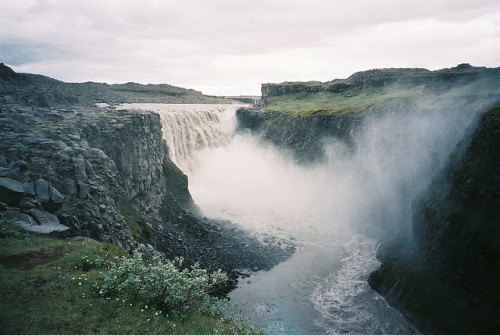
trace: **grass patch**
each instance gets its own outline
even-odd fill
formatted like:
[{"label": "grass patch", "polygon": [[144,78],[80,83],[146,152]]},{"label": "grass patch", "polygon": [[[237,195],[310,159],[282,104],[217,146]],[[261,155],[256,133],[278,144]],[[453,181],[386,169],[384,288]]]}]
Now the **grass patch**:
[{"label": "grass patch", "polygon": [[394,85],[390,87],[376,87],[363,90],[356,95],[348,96],[343,93],[335,93],[326,91],[314,93],[310,93],[300,92],[292,94],[273,97],[267,99],[266,109],[273,111],[287,112],[293,115],[306,117],[314,114],[327,115],[333,114],[340,115],[354,115],[365,114],[378,108],[391,109],[389,108],[407,107],[407,105],[413,103],[419,98],[424,97],[424,86],[417,86],[409,88]]},{"label": "grass patch", "polygon": [[[32,235],[15,236],[11,235],[0,237],[0,315],[1,333],[8,334],[196,334],[258,334],[250,325],[190,311],[182,321],[173,319],[158,310],[140,303],[130,297],[102,297],[99,292],[103,287],[109,267],[115,256],[128,257],[122,249],[110,244],[91,241],[83,242],[70,242],[63,240]],[[3,226],[5,220],[0,220]]]},{"label": "grass patch", "polygon": [[403,85],[395,84],[379,87],[369,87],[356,92],[335,92],[323,91],[314,93],[300,92],[266,98],[266,104],[265,109],[271,111],[285,112],[293,116],[300,116],[305,117],[313,115],[362,115],[381,110],[390,110],[407,109],[411,107],[437,107],[458,98],[468,97],[473,100],[484,96],[500,94],[500,75],[477,80],[467,84],[455,85],[442,83],[434,87],[426,85]]}]

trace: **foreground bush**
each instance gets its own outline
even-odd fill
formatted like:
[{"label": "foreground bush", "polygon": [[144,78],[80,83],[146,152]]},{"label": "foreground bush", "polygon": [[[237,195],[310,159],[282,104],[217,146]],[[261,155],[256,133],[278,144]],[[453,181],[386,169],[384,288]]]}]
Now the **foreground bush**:
[{"label": "foreground bush", "polygon": [[112,263],[108,274],[105,278],[105,283],[100,291],[101,295],[132,299],[145,305],[150,306],[169,314],[176,318],[184,318],[186,313],[213,291],[218,284],[223,284],[228,280],[227,275],[219,271],[210,274],[196,264],[189,269],[180,270],[184,259],[178,258],[173,261],[162,262],[159,257],[153,257],[151,264],[144,261],[140,253],[135,251],[132,258],[124,257],[116,258]]},{"label": "foreground bush", "polygon": [[256,329],[250,324],[248,319],[242,318],[237,306],[229,303],[226,299],[218,299],[209,295],[216,290],[218,285],[224,284],[228,279],[227,275],[219,270],[210,274],[196,264],[189,269],[182,269],[183,259],[178,257],[173,261],[163,261],[158,257],[154,257],[148,262],[144,261],[140,253],[134,252],[133,257],[116,257],[111,263],[110,268],[99,293],[103,296],[109,298],[122,299],[134,302],[173,319],[182,320],[194,312],[205,314],[212,317],[216,317],[227,322],[227,326],[219,332],[216,328],[213,333],[234,334],[259,334],[263,332]]}]

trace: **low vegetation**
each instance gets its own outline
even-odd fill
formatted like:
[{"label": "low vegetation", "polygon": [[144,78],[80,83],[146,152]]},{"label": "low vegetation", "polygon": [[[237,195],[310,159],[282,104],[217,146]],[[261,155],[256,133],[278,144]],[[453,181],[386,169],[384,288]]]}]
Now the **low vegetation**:
[{"label": "low vegetation", "polygon": [[429,104],[429,107],[439,107],[439,104],[449,104],[458,98],[474,98],[479,96],[500,95],[500,76],[495,76],[474,81],[467,84],[453,86],[444,84],[440,85],[438,90],[430,84],[412,85],[405,85],[395,84],[377,87],[369,87],[358,91],[332,92],[325,90],[318,92],[299,91],[294,93],[269,97],[265,99],[265,109],[271,111],[285,112],[294,116],[327,115],[361,115],[380,110],[388,110],[407,109],[412,106],[417,107],[427,107],[422,104]]},{"label": "low vegetation", "polygon": [[209,273],[195,265],[190,269],[181,269],[182,261],[162,262],[156,257],[146,262],[140,254],[128,255],[120,248],[110,244],[84,240],[75,242],[27,234],[18,230],[11,222],[0,219],[0,307],[0,323],[4,334],[145,334],[262,334],[260,330],[255,329],[248,321],[240,316],[236,307],[228,302],[208,295],[216,285],[226,279],[222,272]]}]

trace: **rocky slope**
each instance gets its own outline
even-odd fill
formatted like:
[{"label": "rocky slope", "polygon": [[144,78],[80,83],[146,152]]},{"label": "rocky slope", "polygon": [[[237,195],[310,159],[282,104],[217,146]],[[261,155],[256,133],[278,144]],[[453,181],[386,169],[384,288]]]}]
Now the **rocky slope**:
[{"label": "rocky slope", "polygon": [[[0,128],[0,216],[14,220],[30,231],[61,236],[81,236],[114,243],[129,252],[136,249],[148,253],[161,252],[168,257],[184,256],[188,265],[198,262],[208,269],[223,268],[236,278],[235,268],[261,269],[270,267],[286,257],[289,252],[277,247],[264,246],[252,237],[228,223],[215,221],[200,217],[187,189],[187,178],[170,160],[166,143],[162,138],[160,115],[152,112],[96,107],[93,93],[85,90],[85,84],[66,84],[49,78],[15,73],[8,68],[0,66],[1,101]],[[72,103],[66,97],[62,103],[49,108],[31,104],[39,89],[46,96],[53,96],[77,97],[79,102]],[[137,101],[137,92],[132,92],[123,99],[114,102]],[[157,93],[155,102],[162,101],[164,94]],[[103,97],[111,94],[104,88]]]}]

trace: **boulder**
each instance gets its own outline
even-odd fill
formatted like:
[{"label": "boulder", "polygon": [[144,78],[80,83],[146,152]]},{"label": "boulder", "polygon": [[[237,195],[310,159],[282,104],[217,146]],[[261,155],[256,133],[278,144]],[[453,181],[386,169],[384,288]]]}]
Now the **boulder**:
[{"label": "boulder", "polygon": [[64,200],[64,196],[55,188],[51,186],[50,185],[51,200],[53,203],[58,204],[62,204],[62,203]]},{"label": "boulder", "polygon": [[0,201],[4,202],[11,206],[17,206],[19,202],[22,198],[24,194],[23,184],[16,180],[8,178],[0,178]]},{"label": "boulder", "polygon": [[21,226],[26,230],[30,232],[41,234],[55,234],[60,235],[61,233],[69,231],[69,227],[61,224],[56,216],[50,213],[46,212],[36,209],[30,209],[29,212],[34,218],[38,225],[30,226]]},{"label": "boulder", "polygon": [[43,203],[45,202],[49,202],[50,200],[50,186],[49,182],[43,179],[40,179],[36,181],[35,186],[36,196],[36,200],[37,200]]},{"label": "boulder", "polygon": [[54,215],[50,213],[36,209],[31,209],[27,212],[34,218],[37,223],[41,225],[48,224],[60,224],[58,218]]},{"label": "boulder", "polygon": [[43,234],[58,235],[58,236],[63,235],[64,232],[68,232],[70,228],[64,225],[60,224],[47,224],[45,225],[40,225],[30,226],[28,227],[22,226],[23,229],[30,232],[39,234]]}]

